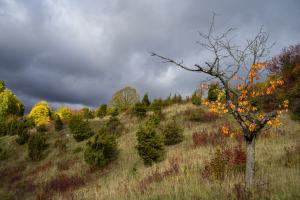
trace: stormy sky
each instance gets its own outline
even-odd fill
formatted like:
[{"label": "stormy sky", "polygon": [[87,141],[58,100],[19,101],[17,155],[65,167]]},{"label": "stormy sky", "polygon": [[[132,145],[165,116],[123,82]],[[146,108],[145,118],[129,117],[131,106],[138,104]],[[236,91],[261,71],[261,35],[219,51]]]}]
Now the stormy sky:
[{"label": "stormy sky", "polygon": [[147,91],[151,97],[167,96],[171,93],[179,93],[185,96],[191,93],[203,78],[202,75],[184,71],[165,63],[149,55],[149,51],[154,51],[166,56],[182,60],[189,64],[201,63],[210,57],[196,42],[199,38],[198,32],[206,32],[213,12],[218,13],[216,20],[216,30],[221,32],[230,27],[236,27],[235,37],[236,41],[244,41],[254,36],[262,24],[270,36],[270,41],[276,43],[272,50],[271,55],[277,54],[283,48],[300,42],[300,0],[176,0],[25,0],[0,0],[0,79],[5,80],[8,88],[14,91],[17,95],[29,108],[40,100],[46,100],[54,107],[66,105],[76,108],[84,105],[94,107],[109,101],[113,93],[125,86],[135,87],[142,96]]}]

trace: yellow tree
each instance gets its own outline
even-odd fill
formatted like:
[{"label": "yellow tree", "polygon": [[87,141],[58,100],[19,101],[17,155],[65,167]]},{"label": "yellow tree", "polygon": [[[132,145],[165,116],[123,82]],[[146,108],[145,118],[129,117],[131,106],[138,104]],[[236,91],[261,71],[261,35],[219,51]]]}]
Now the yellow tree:
[{"label": "yellow tree", "polygon": [[60,119],[64,121],[64,122],[68,122],[71,118],[73,114],[73,112],[70,108],[66,107],[60,107],[57,112],[58,116],[59,114]]},{"label": "yellow tree", "polygon": [[245,179],[246,189],[250,190],[253,184],[255,163],[255,140],[258,135],[263,133],[262,129],[266,126],[276,126],[280,125],[279,116],[288,106],[288,101],[281,102],[278,107],[270,112],[265,112],[257,107],[253,102],[256,97],[261,97],[266,95],[270,95],[279,87],[283,85],[283,80],[274,78],[265,80],[258,88],[258,83],[261,78],[265,66],[264,61],[269,50],[267,45],[268,35],[261,29],[253,39],[247,40],[244,46],[234,44],[230,35],[233,29],[229,29],[224,33],[217,35],[213,34],[214,26],[214,16],[207,34],[199,33],[203,40],[198,43],[206,49],[212,52],[212,60],[206,62],[202,65],[198,64],[191,66],[186,65],[183,61],[179,62],[152,52],[151,55],[161,59],[165,62],[170,63],[189,71],[206,74],[220,83],[220,88],[225,94],[225,98],[211,102],[207,101],[203,103],[208,106],[211,111],[221,113],[230,113],[241,127],[246,142],[247,152]]},{"label": "yellow tree", "polygon": [[32,109],[29,114],[29,117],[33,119],[37,127],[41,125],[48,125],[50,123],[50,119],[51,111],[49,106],[47,102],[45,101],[41,101],[35,105]]}]

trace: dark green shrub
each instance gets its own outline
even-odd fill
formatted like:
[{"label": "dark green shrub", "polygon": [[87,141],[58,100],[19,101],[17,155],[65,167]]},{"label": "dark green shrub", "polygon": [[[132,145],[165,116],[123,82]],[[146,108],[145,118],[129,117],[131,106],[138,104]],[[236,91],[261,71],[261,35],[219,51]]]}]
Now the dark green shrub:
[{"label": "dark green shrub", "polygon": [[154,163],[152,162],[157,162],[161,161],[164,157],[165,153],[163,141],[162,137],[158,134],[153,126],[149,125],[143,125],[145,126],[140,126],[136,134],[138,143],[136,146],[139,155],[143,160],[145,165],[151,165]]},{"label": "dark green shrub", "polygon": [[160,113],[161,113],[162,108],[164,105],[163,100],[161,99],[155,99],[150,106],[150,108],[153,112]]},{"label": "dark green shrub", "polygon": [[147,110],[147,106],[145,104],[141,103],[136,103],[134,107],[133,108],[133,114],[141,119],[146,117]]},{"label": "dark green shrub", "polygon": [[17,137],[16,142],[20,145],[24,145],[28,140],[30,136],[29,137],[28,130],[26,129],[23,130],[18,133],[18,139]]},{"label": "dark green shrub", "polygon": [[161,115],[155,113],[151,115],[150,115],[146,123],[147,125],[151,125],[152,126],[157,127],[161,121]]},{"label": "dark green shrub", "polygon": [[219,91],[218,84],[211,84],[209,87],[208,93],[208,97],[207,97],[209,101],[216,101],[218,99],[218,95]]},{"label": "dark green shrub", "polygon": [[96,111],[96,116],[100,118],[104,117],[105,115],[106,117],[107,111],[107,104],[102,104]]},{"label": "dark green shrub", "polygon": [[54,123],[55,131],[61,131],[63,128],[63,123],[60,117],[58,117],[60,116],[56,114],[54,118]]},{"label": "dark green shrub", "polygon": [[192,104],[197,105],[201,105],[201,97],[195,92],[194,92],[191,98],[191,100]]},{"label": "dark green shrub", "polygon": [[94,134],[92,130],[88,121],[84,119],[83,118],[82,116],[78,115],[73,115],[70,120],[69,123],[69,127],[74,138],[77,142],[79,142],[89,138]]},{"label": "dark green shrub", "polygon": [[28,145],[28,154],[29,158],[33,161],[38,161],[42,159],[43,157],[43,153],[44,151],[47,147],[48,146],[46,142],[46,137],[42,134],[44,133],[37,133],[33,135],[29,138]]},{"label": "dark green shrub", "polygon": [[150,106],[151,102],[150,101],[147,93],[146,93],[143,98],[142,100],[142,104],[146,106],[146,107]]},{"label": "dark green shrub", "polygon": [[29,129],[34,127],[34,125],[33,121],[27,118],[19,118],[17,122],[17,129],[16,129],[18,137],[16,140],[16,141],[19,145],[23,145],[28,141],[29,137]]},{"label": "dark green shrub", "polygon": [[80,110],[80,114],[86,119],[92,119],[93,117],[92,111],[87,107],[85,107]]},{"label": "dark green shrub", "polygon": [[118,155],[118,151],[116,139],[115,137],[107,133],[105,129],[101,129],[95,136],[88,141],[84,154],[84,159],[89,165],[96,166],[104,166],[110,162],[116,159]]},{"label": "dark green shrub", "polygon": [[164,137],[164,144],[167,145],[173,145],[179,143],[183,141],[183,130],[181,126],[179,124],[175,119],[172,119],[164,125],[161,129],[162,134]]}]

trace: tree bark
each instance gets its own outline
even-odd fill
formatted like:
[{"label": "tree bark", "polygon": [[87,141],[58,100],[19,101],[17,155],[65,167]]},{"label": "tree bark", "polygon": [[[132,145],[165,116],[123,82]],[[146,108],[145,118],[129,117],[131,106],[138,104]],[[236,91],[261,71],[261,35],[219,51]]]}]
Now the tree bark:
[{"label": "tree bark", "polygon": [[247,141],[247,152],[246,165],[245,182],[246,188],[247,190],[251,190],[253,183],[254,176],[255,164],[255,137],[253,137],[251,141]]}]

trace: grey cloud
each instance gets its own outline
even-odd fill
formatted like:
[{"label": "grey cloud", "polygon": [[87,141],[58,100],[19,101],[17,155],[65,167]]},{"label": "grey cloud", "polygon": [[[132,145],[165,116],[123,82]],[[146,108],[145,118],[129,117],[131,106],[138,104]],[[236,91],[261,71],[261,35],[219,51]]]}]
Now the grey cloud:
[{"label": "grey cloud", "polygon": [[191,93],[202,79],[203,75],[184,72],[149,56],[149,51],[155,51],[190,64],[207,60],[209,56],[194,42],[199,39],[197,31],[206,31],[213,11],[220,14],[216,22],[216,31],[221,31],[231,27],[238,27],[236,41],[242,41],[254,35],[262,24],[269,33],[272,40],[277,42],[272,54],[279,52],[281,48],[299,42],[300,23],[297,22],[300,15],[300,3],[296,0],[285,0],[248,1],[232,0],[226,1],[208,0],[189,0],[185,1],[175,0],[163,0],[159,1],[147,0],[140,1],[128,0],[106,0],[98,1],[94,0],[78,1],[66,0],[62,1],[46,0],[40,1],[0,0],[0,79],[4,79],[9,87],[24,101],[29,108],[39,100],[47,100],[55,107],[64,104],[76,107],[83,105],[95,106],[108,101],[115,91],[127,85],[135,86],[141,94],[147,92],[153,97],[166,96],[172,93],[180,93],[185,95]]}]

